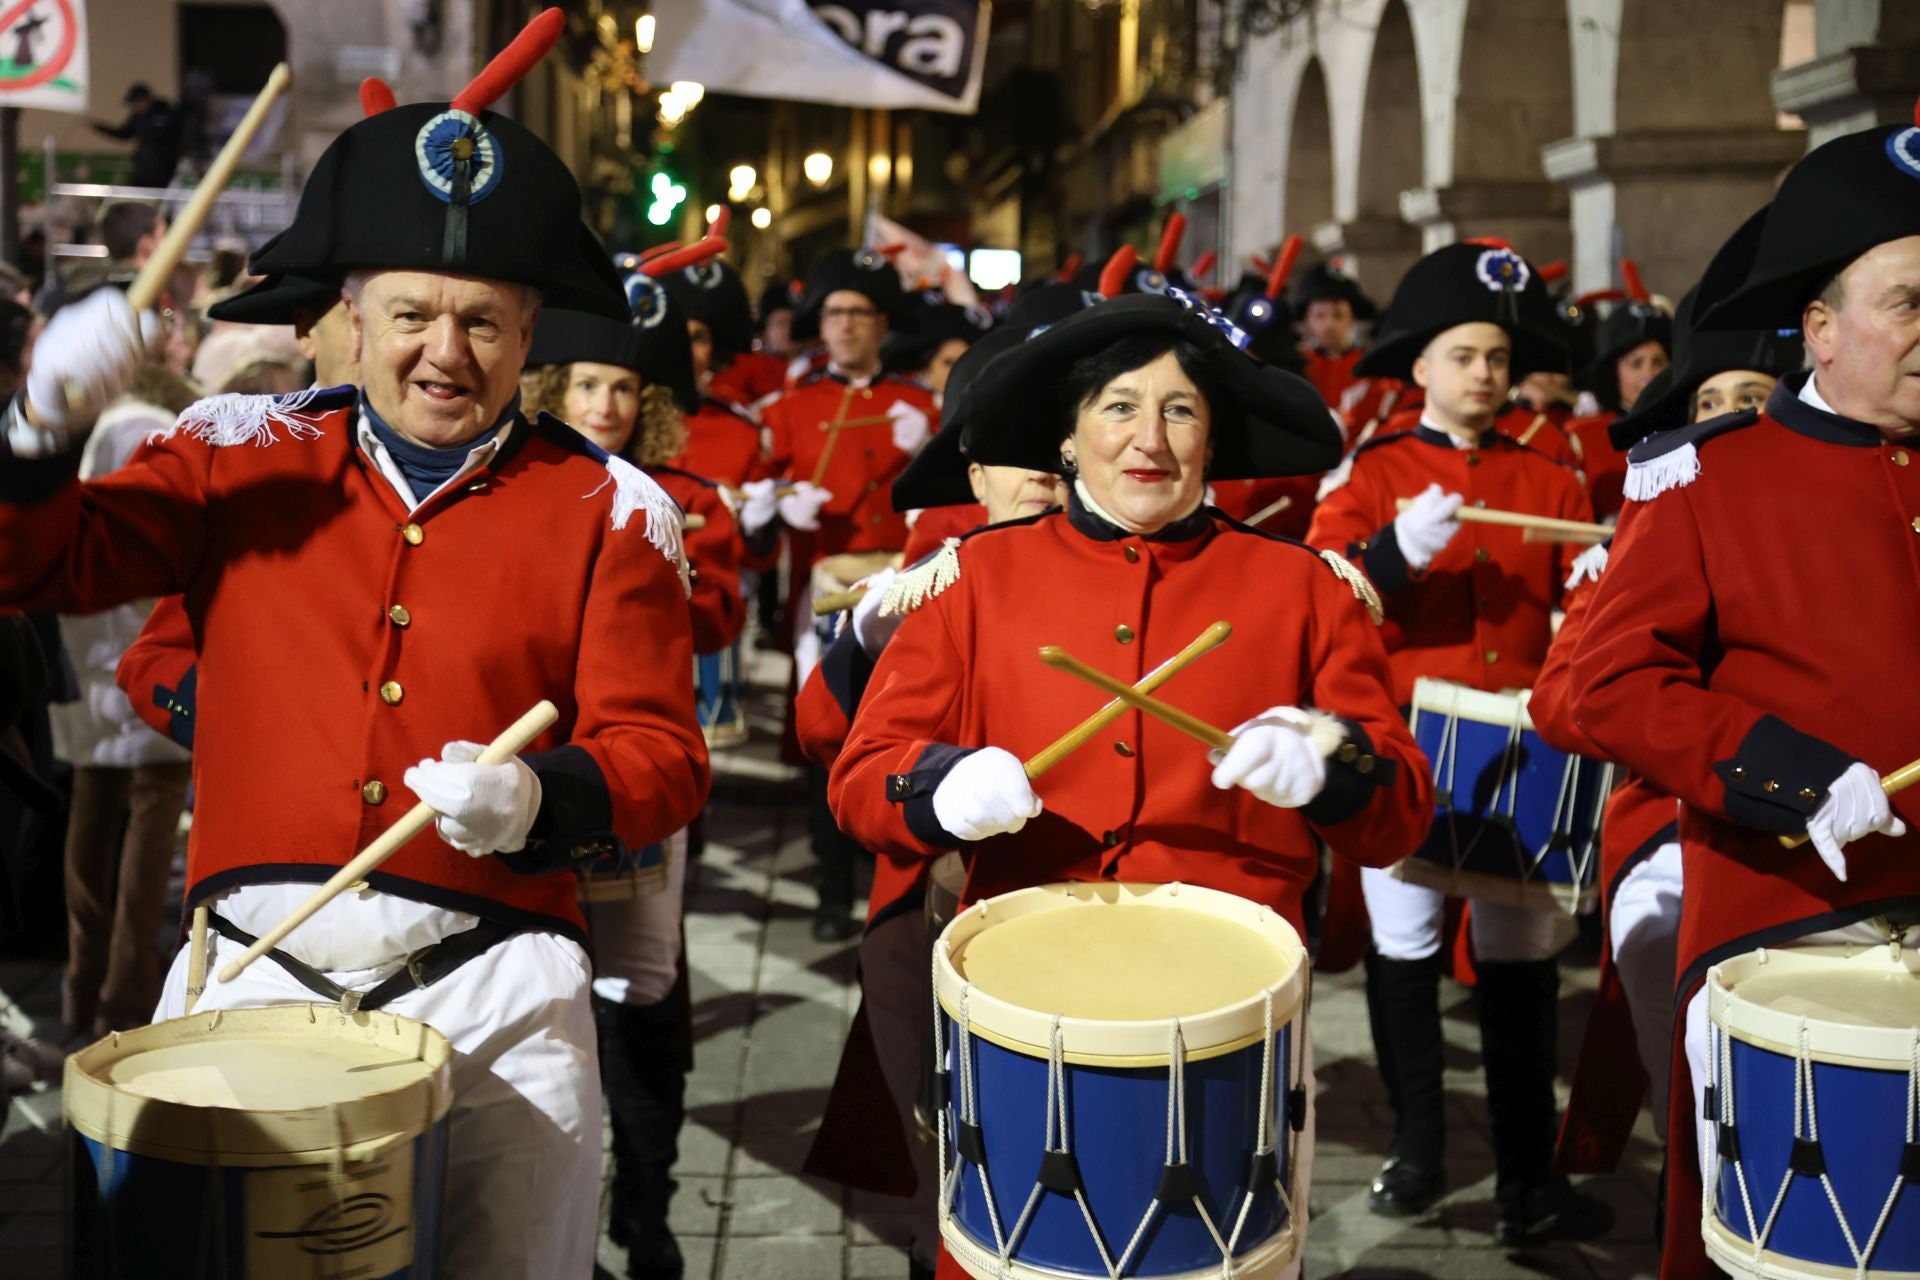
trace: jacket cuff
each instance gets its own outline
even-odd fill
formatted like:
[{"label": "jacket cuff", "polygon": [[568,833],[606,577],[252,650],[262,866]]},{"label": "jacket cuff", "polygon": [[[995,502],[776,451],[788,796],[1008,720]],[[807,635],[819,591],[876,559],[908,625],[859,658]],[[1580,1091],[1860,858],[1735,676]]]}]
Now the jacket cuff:
[{"label": "jacket cuff", "polygon": [[828,648],[821,662],[822,677],[839,708],[850,722],[854,716],[877,664],[859,643],[852,626],[848,625]]},{"label": "jacket cuff", "polygon": [[605,855],[625,853],[625,845],[613,831],[611,795],[604,774],[590,753],[576,744],[566,744],[551,750],[520,756],[541,782],[541,804],[522,851],[495,855],[510,871],[525,875],[541,874],[591,862]]},{"label": "jacket cuff", "polygon": [[1394,524],[1390,522],[1370,540],[1349,547],[1349,559],[1358,561],[1376,588],[1383,594],[1397,594],[1412,585],[1413,572],[1399,546]]},{"label": "jacket cuff", "polygon": [[1377,788],[1394,785],[1399,763],[1375,754],[1368,734],[1358,722],[1341,717],[1338,721],[1345,732],[1345,740],[1327,761],[1327,780],[1319,795],[1300,810],[1303,817],[1318,827],[1332,826],[1358,816],[1372,800]]},{"label": "jacket cuff", "polygon": [[82,451],[74,449],[44,457],[16,457],[8,436],[16,418],[23,413],[24,390],[15,395],[0,414],[0,503],[21,506],[30,506],[43,502],[77,480]]},{"label": "jacket cuff", "polygon": [[197,665],[187,668],[177,682],[177,689],[156,683],[153,689],[153,704],[168,715],[168,734],[176,743],[191,750],[193,746],[197,695]]},{"label": "jacket cuff", "polygon": [[1714,763],[1713,770],[1725,787],[1724,809],[1730,820],[1755,829],[1775,833],[1802,833],[1808,819],[1826,801],[1831,784],[1853,764],[1856,758],[1830,743],[1797,730],[1774,716],[1764,716],[1746,733],[1732,758]]},{"label": "jacket cuff", "polygon": [[771,556],[777,551],[781,532],[784,526],[777,517],[751,534],[742,534],[742,543],[750,556],[763,559]]},{"label": "jacket cuff", "polygon": [[910,772],[890,775],[887,781],[888,801],[901,806],[904,821],[915,838],[931,848],[958,848],[967,843],[943,828],[935,815],[932,796],[934,791],[959,761],[977,750],[936,743],[925,747]]}]

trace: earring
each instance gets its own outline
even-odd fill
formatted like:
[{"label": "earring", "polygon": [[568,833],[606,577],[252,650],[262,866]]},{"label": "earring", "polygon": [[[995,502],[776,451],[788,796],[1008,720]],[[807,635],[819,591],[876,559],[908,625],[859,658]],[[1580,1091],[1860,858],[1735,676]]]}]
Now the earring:
[{"label": "earring", "polygon": [[1061,475],[1070,479],[1077,477],[1077,457],[1063,452],[1059,457]]}]

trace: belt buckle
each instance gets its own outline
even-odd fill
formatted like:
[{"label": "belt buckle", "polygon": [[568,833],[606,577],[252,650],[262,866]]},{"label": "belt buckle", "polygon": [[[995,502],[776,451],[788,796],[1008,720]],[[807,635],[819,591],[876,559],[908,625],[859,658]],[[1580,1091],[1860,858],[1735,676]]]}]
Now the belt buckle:
[{"label": "belt buckle", "polygon": [[364,995],[361,991],[348,989],[341,992],[337,1006],[344,1015],[351,1016],[357,1013]]},{"label": "belt buckle", "polygon": [[420,968],[420,962],[435,950],[439,944],[435,943],[418,949],[407,956],[405,963],[406,970],[417,990],[425,990],[429,985],[429,981],[423,977]]}]

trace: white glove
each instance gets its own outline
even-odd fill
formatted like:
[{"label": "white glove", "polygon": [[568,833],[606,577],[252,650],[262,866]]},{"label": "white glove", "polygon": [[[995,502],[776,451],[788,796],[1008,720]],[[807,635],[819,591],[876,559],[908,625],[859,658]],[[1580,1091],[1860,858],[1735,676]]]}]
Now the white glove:
[{"label": "white glove", "polygon": [[1906,825],[1892,810],[1879,776],[1869,765],[1857,761],[1830,785],[1828,798],[1807,821],[1807,834],[1816,851],[1838,880],[1844,882],[1847,878],[1843,846],[1876,832],[1895,837],[1906,835]]},{"label": "white glove", "polygon": [[746,482],[740,489],[744,498],[737,516],[743,535],[750,536],[757,533],[774,519],[777,514],[776,482],[773,478]]},{"label": "white glove", "polygon": [[887,415],[892,421],[892,439],[896,448],[905,453],[916,453],[931,435],[930,420],[924,411],[905,401],[896,401],[887,408]]},{"label": "white glove", "polygon": [[816,531],[819,527],[819,512],[834,496],[827,490],[809,482],[802,481],[793,486],[793,491],[777,498],[777,510],[780,517],[789,527],[806,531]]},{"label": "white glove", "polygon": [[476,764],[483,746],[464,740],[445,744],[440,761],[427,759],[404,772],[405,785],[440,814],[435,824],[442,841],[474,857],[522,850],[541,804],[542,790],[537,775],[518,757],[501,764]]},{"label": "white glove", "polygon": [[1232,747],[1211,752],[1208,759],[1216,765],[1210,781],[1219,790],[1240,786],[1268,804],[1284,808],[1298,808],[1311,802],[1324,789],[1327,773],[1325,759],[1308,732],[1310,717],[1296,708],[1274,707],[1235,728]]},{"label": "white glove", "polygon": [[865,579],[866,592],[853,607],[851,623],[856,639],[868,656],[877,657],[891,639],[906,616],[903,612],[883,616],[880,612],[880,604],[896,576],[895,569],[885,568]]},{"label": "white glove", "polygon": [[1005,749],[987,747],[961,758],[933,792],[932,803],[939,826],[964,841],[975,842],[997,835],[1016,832],[1042,812],[1043,802],[1034,794],[1021,761]]},{"label": "white glove", "polygon": [[140,367],[146,352],[140,322],[120,290],[102,287],[81,301],[57,311],[37,343],[27,378],[27,400],[35,423],[61,445],[88,428],[101,411],[120,395]]},{"label": "white glove", "polygon": [[1442,491],[1438,483],[1432,483],[1414,499],[1408,508],[1397,515],[1393,524],[1399,548],[1409,567],[1417,572],[1425,569],[1433,559],[1451,540],[1461,527],[1456,515],[1463,502],[1462,495]]}]

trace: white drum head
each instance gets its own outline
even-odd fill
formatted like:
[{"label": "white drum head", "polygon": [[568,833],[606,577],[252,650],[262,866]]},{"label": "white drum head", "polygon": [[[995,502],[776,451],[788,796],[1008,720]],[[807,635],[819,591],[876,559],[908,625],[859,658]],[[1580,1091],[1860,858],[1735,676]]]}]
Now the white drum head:
[{"label": "white drum head", "polygon": [[1707,979],[1710,1017],[1733,1038],[1791,1056],[1797,1053],[1803,1027],[1812,1060],[1903,1071],[1909,1067],[1916,1029],[1920,1027],[1920,955],[1909,948],[1896,957],[1886,945],[1857,948],[1812,947],[1754,951],[1712,966]]}]

